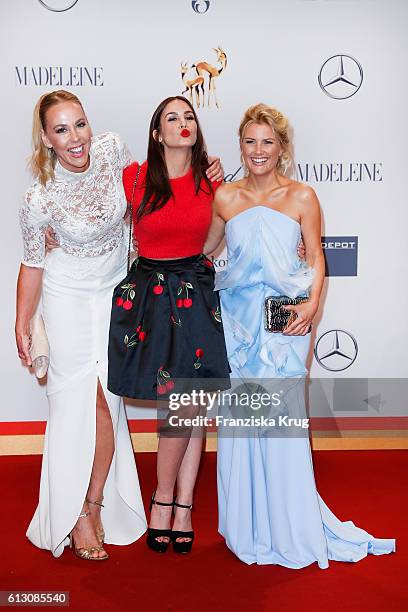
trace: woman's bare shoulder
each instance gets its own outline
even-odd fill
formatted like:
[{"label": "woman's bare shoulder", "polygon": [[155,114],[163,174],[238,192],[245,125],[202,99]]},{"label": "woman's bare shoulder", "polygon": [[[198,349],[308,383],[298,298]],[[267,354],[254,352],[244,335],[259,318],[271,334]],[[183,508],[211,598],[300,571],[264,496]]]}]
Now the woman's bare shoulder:
[{"label": "woman's bare shoulder", "polygon": [[305,216],[309,217],[309,215],[320,215],[320,204],[315,191],[310,185],[294,181],[290,188],[290,198],[296,209],[301,219],[305,218]]},{"label": "woman's bare shoulder", "polygon": [[291,193],[294,197],[300,201],[305,202],[309,200],[317,197],[315,192],[313,188],[309,185],[292,179],[290,185],[289,185]]},{"label": "woman's bare shoulder", "polygon": [[219,188],[216,193],[214,203],[216,212],[220,217],[224,218],[230,208],[233,207],[239,198],[240,190],[242,188],[241,181],[238,181],[230,183],[223,183]]},{"label": "woman's bare shoulder", "polygon": [[222,184],[217,191],[217,196],[219,195],[221,199],[225,201],[229,201],[237,195],[243,186],[243,180],[231,182],[226,183],[222,183]]}]

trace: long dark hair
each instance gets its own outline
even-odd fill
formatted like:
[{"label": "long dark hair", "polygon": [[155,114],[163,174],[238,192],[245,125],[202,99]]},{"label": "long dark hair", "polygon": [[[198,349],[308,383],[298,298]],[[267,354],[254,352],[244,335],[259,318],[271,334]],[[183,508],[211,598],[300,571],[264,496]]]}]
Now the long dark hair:
[{"label": "long dark hair", "polygon": [[140,204],[136,215],[138,220],[144,216],[162,208],[172,196],[172,192],[165,160],[163,146],[153,135],[155,131],[160,132],[160,120],[165,107],[171,102],[177,100],[184,102],[189,106],[197,124],[197,139],[192,148],[191,164],[195,185],[196,194],[202,189],[201,184],[203,179],[209,189],[209,193],[213,193],[212,185],[205,172],[209,165],[206,147],[196,113],[191,103],[185,98],[181,96],[173,96],[165,99],[157,107],[150,122],[147,161],[148,165],[146,174],[144,195]]}]

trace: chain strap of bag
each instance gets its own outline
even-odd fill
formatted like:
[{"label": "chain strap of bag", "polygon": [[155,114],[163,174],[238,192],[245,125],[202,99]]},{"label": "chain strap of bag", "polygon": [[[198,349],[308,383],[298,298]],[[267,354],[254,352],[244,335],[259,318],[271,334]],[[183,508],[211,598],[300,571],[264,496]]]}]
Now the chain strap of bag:
[{"label": "chain strap of bag", "polygon": [[129,234],[128,248],[127,265],[127,272],[129,272],[131,264],[130,265],[131,251],[132,240],[133,220],[133,202],[135,190],[137,185],[141,167],[139,164],[135,178],[132,189],[132,193],[130,203],[130,211]]}]

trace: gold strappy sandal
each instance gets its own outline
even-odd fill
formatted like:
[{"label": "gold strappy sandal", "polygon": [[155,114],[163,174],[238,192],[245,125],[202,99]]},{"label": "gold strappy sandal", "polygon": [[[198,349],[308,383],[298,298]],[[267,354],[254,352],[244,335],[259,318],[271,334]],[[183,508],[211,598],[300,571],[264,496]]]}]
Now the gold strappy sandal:
[{"label": "gold strappy sandal", "polygon": [[[97,538],[101,545],[103,545],[105,540],[105,532],[101,523],[100,527],[96,529],[96,534]],[[103,499],[103,496],[100,502],[96,501],[91,501],[87,498],[86,500],[88,504],[92,504],[100,507],[101,508],[105,506],[102,503]]]},{"label": "gold strappy sandal", "polygon": [[[109,555],[104,550],[103,546],[94,547],[88,548],[76,548],[72,532],[69,534],[70,542],[70,548],[72,548],[75,555],[82,559],[92,561],[101,561],[109,559]],[[94,552],[104,551],[106,556],[100,557],[96,557],[92,556]],[[80,514],[78,518],[85,518],[92,514],[88,511],[83,512],[85,513]]]}]

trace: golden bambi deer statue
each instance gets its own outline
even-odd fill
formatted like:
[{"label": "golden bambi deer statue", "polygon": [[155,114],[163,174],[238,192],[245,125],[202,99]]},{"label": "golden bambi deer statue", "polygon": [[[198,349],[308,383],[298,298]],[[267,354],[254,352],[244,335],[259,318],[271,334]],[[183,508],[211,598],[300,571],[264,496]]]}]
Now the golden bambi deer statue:
[{"label": "golden bambi deer statue", "polygon": [[216,88],[215,79],[221,75],[226,68],[227,62],[227,56],[220,46],[213,49],[217,55],[218,66],[214,66],[202,60],[191,67],[196,68],[198,76],[204,79],[207,74],[208,76],[208,102],[207,106],[210,106],[211,91],[215,100],[216,107],[219,108],[219,106],[216,95]]},{"label": "golden bambi deer statue", "polygon": [[181,62],[181,74],[183,83],[185,87],[184,91],[182,93],[183,96],[188,90],[191,104],[194,105],[193,94],[194,90],[196,100],[196,104],[197,108],[200,108],[201,94],[202,96],[202,104],[204,107],[204,77],[199,75],[194,78],[190,79],[187,78],[189,70],[191,70],[191,67],[188,67],[187,62]]}]

